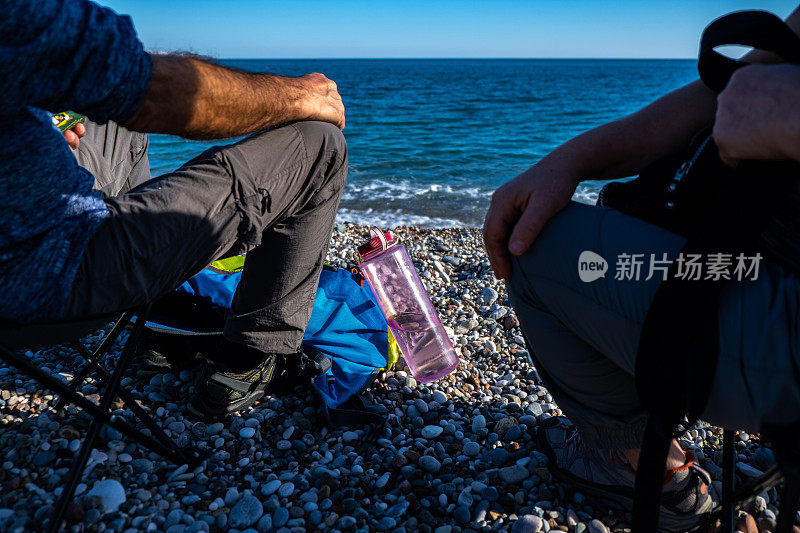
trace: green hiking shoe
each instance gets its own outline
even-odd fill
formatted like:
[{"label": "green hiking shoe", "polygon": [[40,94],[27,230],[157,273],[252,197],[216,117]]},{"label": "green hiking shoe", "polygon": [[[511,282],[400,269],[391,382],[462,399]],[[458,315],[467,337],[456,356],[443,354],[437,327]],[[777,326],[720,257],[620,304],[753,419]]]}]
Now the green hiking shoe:
[{"label": "green hiking shoe", "polygon": [[[636,472],[623,456],[615,451],[593,449],[583,443],[575,426],[564,417],[553,417],[545,421],[536,433],[539,445],[550,461],[549,468],[553,476],[563,482],[569,483],[583,492],[599,499],[614,502],[630,512],[633,508],[634,488]],[[659,526],[661,531],[674,532],[689,531],[704,522],[717,505],[710,494],[711,479],[708,473],[696,465],[692,453],[687,451],[685,465],[668,473],[664,482]]]},{"label": "green hiking shoe", "polygon": [[265,354],[264,358],[253,369],[243,372],[224,371],[210,360],[203,363],[194,393],[187,407],[189,411],[197,417],[203,419],[218,419],[251,406],[265,395],[269,385],[275,375],[279,360],[282,356],[278,354]]},{"label": "green hiking shoe", "polygon": [[[275,381],[288,381],[287,363],[291,356],[275,353],[266,353],[244,345],[232,342],[222,338],[214,349],[206,355],[194,392],[188,404],[188,410],[196,416],[205,419],[217,419],[251,406],[265,395],[268,389],[277,389]],[[280,375],[280,380],[274,379]]]}]

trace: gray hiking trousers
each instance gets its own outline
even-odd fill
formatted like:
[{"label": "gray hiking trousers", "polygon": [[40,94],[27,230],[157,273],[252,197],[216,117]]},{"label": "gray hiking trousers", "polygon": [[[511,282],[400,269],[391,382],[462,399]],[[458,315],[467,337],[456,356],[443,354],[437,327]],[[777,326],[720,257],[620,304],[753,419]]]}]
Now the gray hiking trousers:
[{"label": "gray hiking trousers", "polygon": [[[585,443],[600,449],[635,449],[641,446],[646,417],[636,393],[634,377],[635,359],[642,323],[661,279],[660,273],[647,280],[648,268],[643,266],[640,279],[615,279],[620,254],[642,254],[649,260],[651,253],[661,260],[664,253],[673,261],[684,243],[684,238],[611,209],[572,203],[548,223],[531,248],[513,262],[513,274],[506,286],[544,380],[560,408],[578,426]],[[762,261],[756,280],[727,283],[719,312],[719,361],[714,380],[707,385],[712,392],[702,419],[720,426],[757,432],[762,424],[785,424],[800,420],[800,279],[782,268]],[[582,251],[594,251],[608,262],[608,273],[595,281],[582,282],[578,272],[578,259]]]},{"label": "gray hiking trousers", "polygon": [[247,259],[225,328],[225,338],[266,352],[293,353],[298,349],[310,316],[322,266],[347,174],[347,152],[344,137],[334,125],[321,122],[298,122],[255,134],[233,144],[210,148],[173,172],[149,180],[146,136],[126,130],[112,123],[103,127],[90,123],[75,157],[96,176],[95,188],[103,192],[111,216],[98,228],[83,254],[62,318],[76,318],[122,311],[153,300],[169,292],[217,259],[247,252]]}]

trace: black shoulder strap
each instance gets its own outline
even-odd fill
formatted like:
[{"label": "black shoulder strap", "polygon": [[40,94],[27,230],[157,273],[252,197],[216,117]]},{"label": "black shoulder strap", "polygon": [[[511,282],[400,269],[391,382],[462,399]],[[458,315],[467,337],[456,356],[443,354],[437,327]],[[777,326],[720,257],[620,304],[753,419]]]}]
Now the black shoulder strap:
[{"label": "black shoulder strap", "polygon": [[354,427],[367,427],[383,425],[386,421],[385,416],[372,410],[367,400],[359,394],[354,396],[343,405],[337,408],[330,408],[324,401],[322,402],[323,414],[328,424],[337,427],[345,426]]},{"label": "black shoulder strap", "polygon": [[[329,407],[325,400],[320,395],[320,400],[322,413],[328,425],[339,427],[344,426],[367,427],[380,425],[386,422],[385,417],[372,409],[368,401],[359,393],[354,395],[344,404],[336,408]],[[332,366],[331,359],[320,350],[313,347],[304,347],[301,357],[303,366],[313,365],[314,369],[312,375],[325,374]]]},{"label": "black shoulder strap", "polygon": [[[699,417],[707,402],[716,368],[718,353],[718,308],[720,295],[725,285],[723,281],[682,279],[676,276],[677,261],[670,270],[669,278],[660,286],[646,316],[638,347],[635,374],[638,395],[649,415],[648,424],[637,471],[632,531],[656,531],[666,457],[673,430],[687,415],[692,422]],[[705,214],[705,218],[689,238],[681,252],[685,254],[699,254],[706,259],[711,254],[729,254],[733,259],[740,253],[752,258],[758,252],[758,231],[767,210],[768,187],[758,186],[749,164],[743,162],[735,173],[731,171],[730,184],[715,197]]]},{"label": "black shoulder strap", "polygon": [[749,64],[744,61],[729,58],[715,51],[716,47],[730,45],[750,46],[756,49],[775,53],[789,63],[800,63],[800,38],[777,15],[764,11],[741,11],[726,15],[715,20],[704,30],[701,40],[698,65],[699,77],[713,91],[720,92],[724,89],[735,70]]},{"label": "black shoulder strap", "polygon": [[[716,367],[718,352],[717,309],[723,283],[706,280],[695,282],[678,279],[674,263],[669,277],[659,288],[646,316],[638,346],[635,375],[638,394],[649,416],[637,472],[632,531],[657,531],[665,462],[673,429],[687,416],[693,421],[700,415],[707,401]],[[683,249],[682,253],[744,253],[750,255],[758,251],[758,232],[766,215],[771,188],[757,182],[765,175],[781,175],[764,162],[754,172],[750,163],[742,163],[731,176],[730,185],[718,194],[706,212],[704,221],[696,228]],[[744,45],[775,53],[788,62],[800,63],[800,39],[779,17],[763,11],[746,11],[729,14],[714,21],[705,29],[701,42],[698,68],[702,81],[715,92],[723,91],[734,71],[748,63],[724,57],[713,49],[725,45]]]},{"label": "black shoulder strap", "polygon": [[311,363],[314,367],[313,375],[316,375],[326,373],[331,367],[332,363],[329,357],[317,348],[304,346],[301,352],[301,358],[303,359],[303,363]]}]

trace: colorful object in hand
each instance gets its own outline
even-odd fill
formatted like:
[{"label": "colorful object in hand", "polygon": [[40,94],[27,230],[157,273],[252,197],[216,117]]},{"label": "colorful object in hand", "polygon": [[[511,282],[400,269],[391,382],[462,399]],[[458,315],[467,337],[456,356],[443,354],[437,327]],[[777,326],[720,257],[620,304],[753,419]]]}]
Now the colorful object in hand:
[{"label": "colorful object in hand", "polygon": [[85,116],[73,111],[63,111],[52,116],[54,126],[63,133],[74,128],[77,124],[86,122],[86,116]]}]

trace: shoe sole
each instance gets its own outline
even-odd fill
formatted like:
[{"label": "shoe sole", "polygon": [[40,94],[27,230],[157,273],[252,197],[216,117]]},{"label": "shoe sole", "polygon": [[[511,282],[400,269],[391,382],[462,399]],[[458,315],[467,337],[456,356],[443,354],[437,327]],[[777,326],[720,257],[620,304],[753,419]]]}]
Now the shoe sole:
[{"label": "shoe sole", "polygon": [[[224,407],[209,407],[203,400],[198,397],[194,397],[187,405],[187,411],[199,419],[206,420],[215,420],[224,418],[229,415],[250,407],[255,403],[266,395],[266,391],[256,391],[243,398]],[[201,407],[197,407],[195,403],[201,404]]]}]

